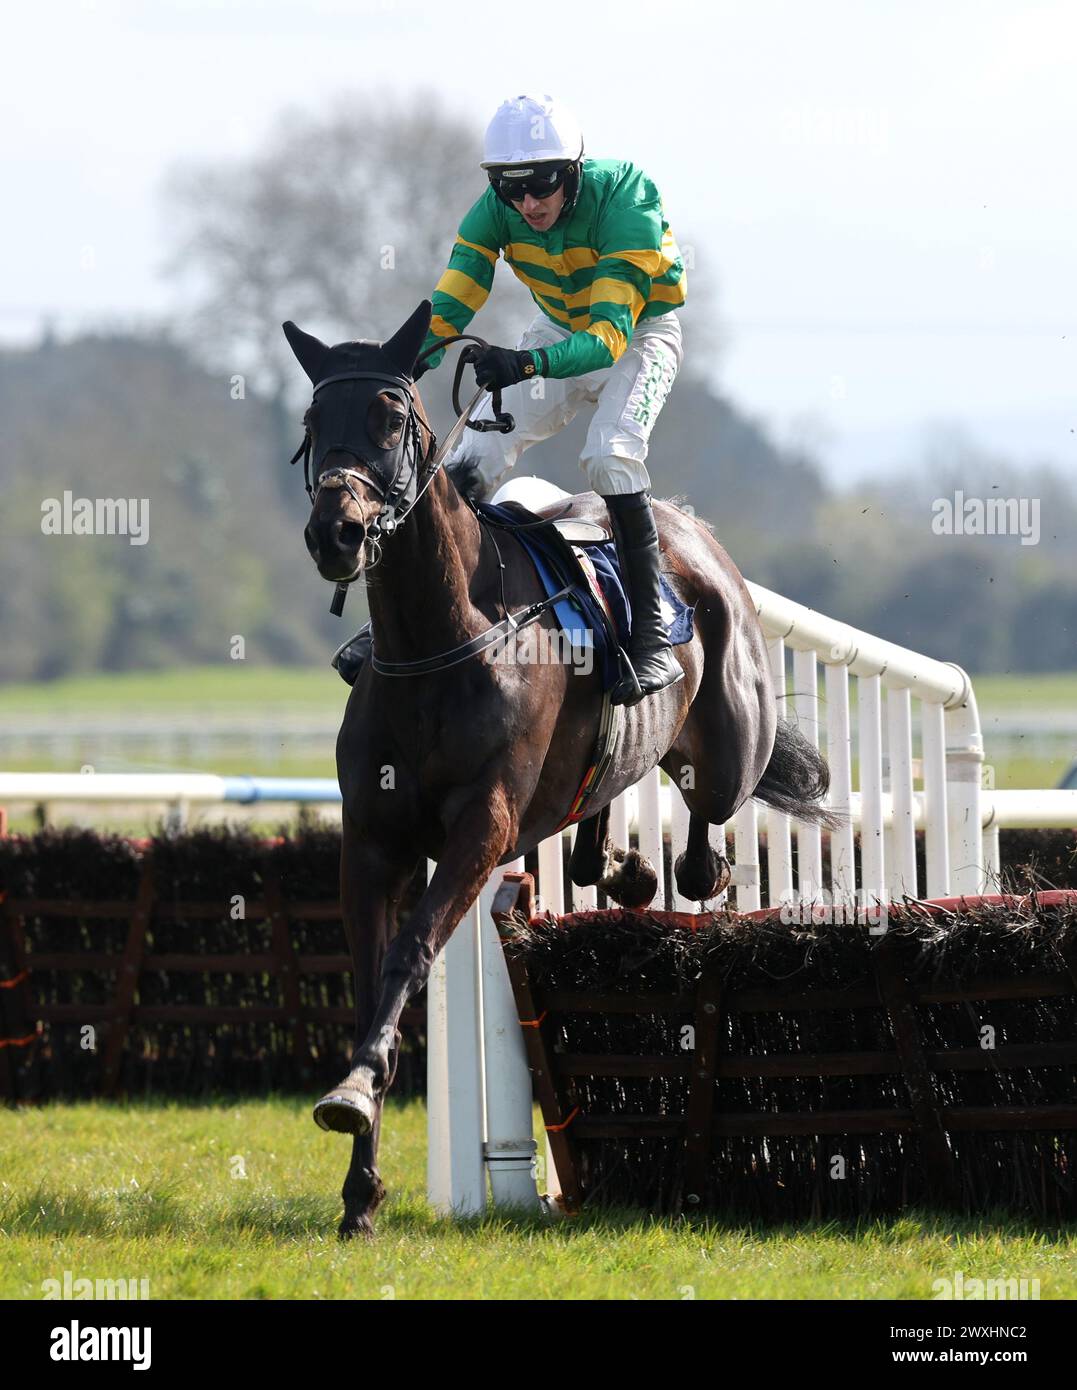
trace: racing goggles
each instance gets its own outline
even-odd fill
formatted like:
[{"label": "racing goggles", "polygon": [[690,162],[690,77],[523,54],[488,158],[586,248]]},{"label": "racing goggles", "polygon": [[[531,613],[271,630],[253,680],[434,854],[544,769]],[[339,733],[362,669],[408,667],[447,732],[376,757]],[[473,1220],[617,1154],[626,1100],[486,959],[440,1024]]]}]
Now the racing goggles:
[{"label": "racing goggles", "polygon": [[549,166],[521,167],[489,171],[489,179],[501,197],[513,202],[522,201],[527,194],[537,199],[547,198],[557,191],[564,183],[570,163]]}]

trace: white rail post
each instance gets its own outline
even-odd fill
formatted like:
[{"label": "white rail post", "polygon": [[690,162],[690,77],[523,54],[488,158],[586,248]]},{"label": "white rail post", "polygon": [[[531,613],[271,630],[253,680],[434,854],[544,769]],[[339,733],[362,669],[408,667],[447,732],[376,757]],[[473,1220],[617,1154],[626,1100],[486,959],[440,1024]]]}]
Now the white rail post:
[{"label": "white rail post", "polygon": [[489,1176],[493,1206],[537,1209],[540,1205],[535,1181],[531,1078],[517,1009],[499,936],[492,914],[493,900],[506,872],[524,870],[524,859],[520,858],[496,869],[481,893],[477,906],[481,963],[481,1004],[485,1082],[485,1135],[484,1154]]},{"label": "white rail post", "polygon": [[630,841],[629,812],[627,793],[621,793],[611,804],[609,832],[614,845],[624,850],[629,849]]},{"label": "white rail post", "polygon": [[[722,857],[728,859],[729,851],[727,840],[727,825],[723,823],[713,826],[716,833],[716,842],[713,846]],[[706,900],[705,905],[709,904],[708,910],[717,910],[727,907],[729,895],[729,886],[716,897],[712,900]]]},{"label": "white rail post", "polygon": [[984,891],[982,788],[983,745],[976,699],[967,674],[957,668],[964,679],[965,689],[961,703],[949,706],[945,714],[947,799],[951,878],[951,891],[955,894],[975,894]]},{"label": "white rail post", "polygon": [[915,897],[917,893],[912,748],[911,698],[909,688],[890,688],[887,693],[887,724],[892,812],[891,846],[893,851],[892,861],[887,864],[889,891],[892,898],[900,900],[905,895]]},{"label": "white rail post", "polygon": [[[428,1067],[428,1148],[427,1177],[428,1199],[442,1215],[471,1215],[485,1210],[486,1190],[483,1156],[483,1092],[482,1031],[477,908],[473,908],[464,917],[433,965],[427,988]],[[428,862],[428,882],[437,865]]]},{"label": "white rail post", "polygon": [[[793,654],[794,704],[797,725],[801,734],[817,749],[819,744],[819,720],[817,658],[814,650],[795,649]],[[812,903],[820,898],[823,886],[821,842],[821,831],[819,826],[797,821],[796,830],[798,885],[798,897],[801,902]]]},{"label": "white rail post", "polygon": [[685,852],[690,822],[690,814],[680,789],[671,778],[670,787],[670,898],[672,910],[680,912],[693,913],[697,910],[697,904],[681,896],[677,886],[673,866],[679,854]]},{"label": "white rail post", "polygon": [[741,913],[759,910],[761,905],[761,890],[759,852],[758,811],[756,803],[750,800],[742,805],[734,815],[734,853],[735,859],[732,883],[736,890],[736,910]]},{"label": "white rail post", "polygon": [[860,675],[858,680],[859,732],[859,776],[861,800],[861,884],[864,906],[868,908],[887,901],[884,860],[882,776],[881,714],[881,681],[879,675]]},{"label": "white rail post", "polygon": [[562,832],[558,832],[540,843],[538,850],[538,873],[537,896],[540,900],[541,909],[559,916],[565,913],[563,846]]},{"label": "white rail post", "polygon": [[830,769],[830,786],[829,807],[843,818],[843,824],[830,834],[831,874],[831,889],[834,903],[851,904],[855,902],[854,830],[851,813],[851,757],[852,741],[849,704],[849,674],[845,664],[828,664],[825,669],[827,705],[827,756]]},{"label": "white rail post", "polygon": [[664,909],[666,902],[661,805],[661,789],[659,768],[655,767],[637,784],[638,796],[638,821],[639,853],[645,858],[650,860],[656,871],[658,882],[655,904],[659,909]]},{"label": "white rail post", "polygon": [[[768,807],[766,812],[768,885],[768,906],[776,907],[793,901],[791,832],[790,819],[787,814]],[[773,689],[775,693],[778,717],[784,719],[787,714],[785,659],[785,645],[782,638],[774,638],[768,644]]]},{"label": "white rail post", "polygon": [[1000,828],[996,820],[983,830],[984,870],[988,891],[999,891],[1001,887],[1001,869]]},{"label": "white rail post", "polygon": [[[565,836],[559,831],[540,843],[538,848],[539,870],[537,889],[542,908],[560,917],[565,914],[565,905],[563,845]],[[551,1193],[560,1193],[560,1187],[548,1134],[544,1137],[546,1188]],[[627,847],[627,817],[622,798],[617,798],[621,805],[621,818],[624,822],[624,837],[617,842]],[[611,828],[617,817],[617,802],[611,814]],[[530,1083],[527,1092],[530,1101]]]},{"label": "white rail post", "polygon": [[947,775],[945,741],[945,716],[942,704],[924,699],[921,703],[923,786],[926,873],[926,893],[929,898],[946,897],[950,890],[950,871],[947,803]]}]

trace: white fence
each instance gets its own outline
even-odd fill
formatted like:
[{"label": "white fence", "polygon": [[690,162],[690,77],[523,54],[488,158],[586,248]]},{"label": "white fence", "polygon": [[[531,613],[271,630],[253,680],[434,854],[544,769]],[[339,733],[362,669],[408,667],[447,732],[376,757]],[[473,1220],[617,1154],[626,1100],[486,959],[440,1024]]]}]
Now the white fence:
[{"label": "white fence", "polygon": [[[767,636],[778,711],[821,748],[831,767],[830,807],[848,817],[843,829],[828,833],[749,802],[728,826],[712,829],[712,844],[731,837],[735,870],[731,887],[738,911],[825,898],[870,905],[908,896],[938,897],[986,892],[999,872],[999,828],[1077,826],[1077,791],[985,791],[981,784],[983,746],[975,696],[965,671],[854,630],[756,585],[749,586]],[[530,1081],[518,1019],[490,909],[505,868],[497,870],[436,964],[429,991],[428,1194],[441,1212],[476,1213],[486,1207],[486,1173],[495,1205],[538,1206]],[[611,833],[625,847],[632,829],[639,848],[662,873],[664,827],[671,836],[670,863],[686,840],[688,817],[682,798],[656,771],[612,805]],[[539,847],[537,889],[544,906],[557,913],[595,906],[594,888],[565,890],[563,868],[569,831]],[[699,910],[679,897],[667,867],[657,902],[675,910]],[[925,835],[925,881],[916,874],[915,830]],[[557,1183],[547,1146],[543,1184],[554,1192]],[[761,890],[761,831],[765,836],[768,893]],[[859,875],[854,872],[854,830],[860,833]],[[829,873],[824,876],[823,840],[829,840]]]}]

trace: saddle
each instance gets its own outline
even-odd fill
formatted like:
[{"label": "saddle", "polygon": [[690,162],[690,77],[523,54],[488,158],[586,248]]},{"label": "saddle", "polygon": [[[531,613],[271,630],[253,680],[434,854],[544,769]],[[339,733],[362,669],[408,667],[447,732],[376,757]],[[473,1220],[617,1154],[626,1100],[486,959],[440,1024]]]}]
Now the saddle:
[{"label": "saddle", "polygon": [[[631,669],[624,651],[631,631],[631,609],[620,571],[620,561],[610,526],[589,518],[562,515],[571,500],[566,493],[551,501],[552,486],[534,499],[542,503],[541,513],[507,493],[511,483],[498,492],[493,502],[473,504],[476,512],[484,522],[511,530],[527,551],[549,596],[567,587],[572,595],[553,604],[561,627],[583,646],[595,646],[596,664],[602,675],[604,691],[610,691],[620,678],[624,663]],[[694,613],[662,575],[660,579],[664,617],[672,646],[692,640]],[[537,485],[542,480],[528,479],[525,483]]]},{"label": "saddle", "polygon": [[551,519],[550,524],[566,542],[584,545],[602,543],[613,539],[611,529],[581,518]]},{"label": "saddle", "polygon": [[548,595],[568,588],[571,594],[553,605],[560,625],[582,645],[593,645],[604,692],[612,689],[630,664],[623,648],[629,636],[631,613],[616,561],[616,548],[608,529],[593,521],[569,517],[542,517],[519,501],[507,499],[499,503],[474,503],[476,514],[488,524],[511,531],[530,556]]}]

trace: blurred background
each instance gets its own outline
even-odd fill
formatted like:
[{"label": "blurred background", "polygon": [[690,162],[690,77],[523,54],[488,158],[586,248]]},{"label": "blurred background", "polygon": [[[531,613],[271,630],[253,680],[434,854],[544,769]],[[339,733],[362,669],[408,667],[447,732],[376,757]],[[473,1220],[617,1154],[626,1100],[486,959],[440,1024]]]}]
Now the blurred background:
[{"label": "blurred background", "polygon": [[[997,786],[1054,786],[1077,751],[1077,314],[1077,184],[1072,180],[1074,8],[1066,3],[841,3],[582,4],[571,12],[447,7],[425,0],[86,0],[11,13],[1,98],[7,212],[0,333],[0,769],[333,774],[333,737],[348,691],[326,662],[366,615],[356,594],[338,621],[301,540],[309,506],[290,466],[308,390],[278,327],[288,317],[327,340],[388,336],[437,282],[461,217],[485,186],[479,166],[483,128],[504,96],[549,91],[577,111],[591,156],[633,159],[656,180],[689,269],[685,367],[653,434],[649,464],[657,495],[682,497],[710,521],[747,577],[848,622],[972,672]],[[149,499],[149,538],[42,534],[42,502],[64,496]],[[957,494],[1037,504],[1038,536],[936,534],[936,504]],[[504,265],[474,331],[511,346],[535,309]],[[520,464],[575,491],[585,419]],[[449,425],[449,368],[425,379],[421,392],[440,429]]]}]

